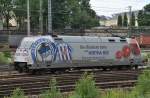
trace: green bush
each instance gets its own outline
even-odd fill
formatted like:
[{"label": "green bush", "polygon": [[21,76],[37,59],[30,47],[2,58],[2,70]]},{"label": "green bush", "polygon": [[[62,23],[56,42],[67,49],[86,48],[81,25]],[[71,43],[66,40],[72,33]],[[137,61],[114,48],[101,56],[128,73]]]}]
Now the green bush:
[{"label": "green bush", "polygon": [[0,52],[0,64],[10,64],[12,62],[9,52],[7,55],[7,52]]},{"label": "green bush", "polygon": [[24,93],[20,88],[18,88],[14,90],[10,98],[25,98]]},{"label": "green bush", "polygon": [[149,62],[150,58],[150,53],[142,53],[142,56],[144,60],[148,60]]},{"label": "green bush", "polygon": [[11,58],[11,52],[3,52],[5,57],[10,58]]},{"label": "green bush", "polygon": [[150,53],[147,53],[147,58],[149,58],[150,60]]},{"label": "green bush", "polygon": [[62,96],[59,90],[57,89],[56,84],[56,79],[52,79],[49,84],[50,89],[45,91],[42,95],[41,93],[41,98],[62,98]]},{"label": "green bush", "polygon": [[5,64],[9,64],[11,61],[10,62],[9,58],[5,57],[4,53],[0,52],[0,63]]},{"label": "green bush", "polygon": [[150,70],[146,70],[143,72],[144,73],[140,75],[138,79],[138,82],[136,88],[140,95],[145,96],[149,96],[150,94]]},{"label": "green bush", "polygon": [[77,82],[75,89],[75,91],[72,96],[69,97],[72,98],[99,98],[99,90],[96,88],[94,78],[93,80],[93,75],[88,75],[86,72],[81,79]]}]

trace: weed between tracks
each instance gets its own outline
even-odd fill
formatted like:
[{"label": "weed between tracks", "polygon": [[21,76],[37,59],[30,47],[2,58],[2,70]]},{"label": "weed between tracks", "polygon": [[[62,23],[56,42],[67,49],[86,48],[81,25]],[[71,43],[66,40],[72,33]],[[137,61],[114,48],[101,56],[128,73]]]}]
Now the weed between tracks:
[{"label": "weed between tracks", "polygon": [[[70,95],[68,94],[64,95],[60,93],[56,86],[56,79],[52,79],[50,82],[50,89],[46,91],[45,91],[40,95],[37,97],[32,97],[35,98],[150,98],[150,70],[146,70],[139,76],[137,84],[131,91],[120,89],[111,89],[105,92],[102,92],[100,89],[100,94],[98,89],[95,85],[95,82],[93,76],[93,75],[85,73],[82,77],[76,84],[75,91],[70,94]],[[18,88],[11,94],[13,95],[9,98],[27,98],[25,97],[24,97],[24,93],[19,89]],[[3,98],[7,98],[9,97],[5,97]],[[30,96],[29,98],[31,98]]]},{"label": "weed between tracks", "polygon": [[9,52],[0,52],[0,62],[3,64],[7,64],[11,63],[11,53]]}]

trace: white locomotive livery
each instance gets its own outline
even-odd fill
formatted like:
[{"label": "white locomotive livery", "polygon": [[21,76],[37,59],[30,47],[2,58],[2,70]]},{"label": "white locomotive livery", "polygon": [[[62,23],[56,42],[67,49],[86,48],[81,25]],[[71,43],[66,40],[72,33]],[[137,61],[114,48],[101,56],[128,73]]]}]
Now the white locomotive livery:
[{"label": "white locomotive livery", "polygon": [[144,64],[142,60],[140,49],[138,44],[136,40],[134,39],[129,38],[111,37],[100,37],[80,36],[59,36],[55,37],[49,36],[38,36],[34,37],[25,37],[22,41],[20,45],[17,49],[14,58],[14,63],[15,69],[21,72],[24,71],[34,70],[47,69],[53,69],[51,70],[58,69],[79,68],[105,68],[120,67],[124,66],[133,67],[141,66]]}]

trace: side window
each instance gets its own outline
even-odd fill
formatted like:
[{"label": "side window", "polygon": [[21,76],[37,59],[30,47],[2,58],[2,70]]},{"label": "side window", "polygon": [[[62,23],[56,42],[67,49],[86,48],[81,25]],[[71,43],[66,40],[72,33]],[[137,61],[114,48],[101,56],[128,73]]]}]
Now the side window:
[{"label": "side window", "polygon": [[31,46],[32,42],[26,41],[22,41],[19,47],[20,48],[31,48]]},{"label": "side window", "polygon": [[54,39],[56,43],[63,43],[64,42],[62,38],[56,38]]}]

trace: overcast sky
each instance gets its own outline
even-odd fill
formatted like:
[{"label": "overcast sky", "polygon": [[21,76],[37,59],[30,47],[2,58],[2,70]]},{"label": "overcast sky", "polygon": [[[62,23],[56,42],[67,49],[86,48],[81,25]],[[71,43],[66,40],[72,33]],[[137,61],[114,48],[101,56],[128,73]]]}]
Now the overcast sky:
[{"label": "overcast sky", "polygon": [[142,9],[145,5],[150,3],[150,0],[92,0],[90,1],[92,8],[93,9],[94,9],[98,15],[101,15],[110,16],[114,13],[125,12],[125,11],[129,11],[129,10],[128,6],[132,6],[132,10],[137,10]]}]

